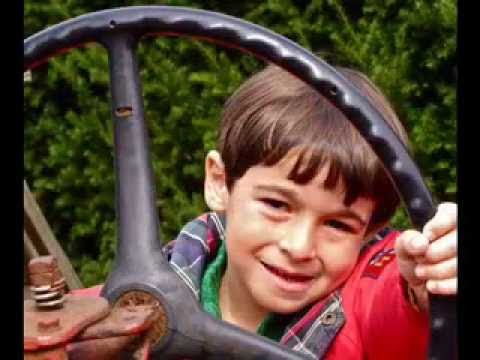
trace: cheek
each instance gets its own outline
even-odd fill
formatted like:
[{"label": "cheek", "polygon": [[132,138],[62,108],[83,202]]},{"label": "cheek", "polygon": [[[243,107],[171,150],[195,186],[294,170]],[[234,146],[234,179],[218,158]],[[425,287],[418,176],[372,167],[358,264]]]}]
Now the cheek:
[{"label": "cheek", "polygon": [[263,248],[268,242],[267,236],[268,232],[262,231],[262,226],[256,221],[246,221],[239,223],[234,223],[232,222],[227,225],[226,238],[226,243],[228,251],[232,258],[237,257],[253,256]]},{"label": "cheek", "polygon": [[324,273],[333,280],[344,280],[345,277],[348,276],[354,267],[357,261],[360,249],[360,240],[352,239],[347,240],[342,240],[338,242],[328,243],[327,244],[323,243],[318,253],[324,269]]},{"label": "cheek", "polygon": [[227,213],[227,227],[226,231],[227,245],[232,251],[249,252],[254,252],[270,241],[270,234],[272,229],[269,230],[269,224],[264,219],[260,212],[259,205],[250,200],[251,201],[236,202],[237,206],[229,211]]}]

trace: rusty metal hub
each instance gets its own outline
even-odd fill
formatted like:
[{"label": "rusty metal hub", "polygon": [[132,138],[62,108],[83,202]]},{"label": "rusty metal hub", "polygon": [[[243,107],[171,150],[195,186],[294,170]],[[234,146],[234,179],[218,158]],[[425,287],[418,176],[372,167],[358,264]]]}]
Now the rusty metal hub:
[{"label": "rusty metal hub", "polygon": [[[147,360],[150,346],[166,334],[166,315],[158,301],[146,292],[132,292],[124,294],[112,309],[105,298],[99,297],[88,297],[63,294],[63,288],[58,286],[62,278],[55,259],[51,255],[32,259],[28,268],[32,287],[42,294],[34,300],[24,300],[24,360],[57,360],[94,359],[101,360],[116,359],[120,355],[139,360]],[[45,297],[50,304],[46,304]]]}]

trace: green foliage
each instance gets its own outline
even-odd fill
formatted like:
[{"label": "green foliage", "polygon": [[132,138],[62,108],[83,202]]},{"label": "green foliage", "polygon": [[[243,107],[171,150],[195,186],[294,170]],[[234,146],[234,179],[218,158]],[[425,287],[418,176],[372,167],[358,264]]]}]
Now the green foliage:
[{"label": "green foliage", "polygon": [[[330,62],[358,68],[370,76],[386,93],[410,132],[414,154],[427,179],[428,184],[438,199],[456,201],[456,59],[456,3],[452,0],[431,2],[426,0],[381,0],[348,1],[332,0],[213,1],[172,0],[152,3],[196,7],[227,13],[267,27],[318,53]],[[32,72],[33,82],[25,84],[25,175],[56,234],[86,285],[104,281],[115,252],[113,141],[109,102],[108,66],[106,54],[100,46],[92,46],[55,59]],[[144,94],[146,115],[150,133],[158,198],[157,203],[162,222],[161,227],[164,239],[172,239],[184,222],[206,209],[202,199],[203,179],[203,159],[207,150],[215,147],[216,129],[223,102],[248,75],[261,67],[260,61],[232,50],[220,50],[209,44],[185,39],[148,39],[143,40],[138,52]],[[65,0],[34,1],[26,0],[25,5],[25,36],[69,18],[89,12],[113,7],[145,4],[141,1]],[[408,224],[404,212],[398,212],[393,220],[394,225],[404,227]]]}]

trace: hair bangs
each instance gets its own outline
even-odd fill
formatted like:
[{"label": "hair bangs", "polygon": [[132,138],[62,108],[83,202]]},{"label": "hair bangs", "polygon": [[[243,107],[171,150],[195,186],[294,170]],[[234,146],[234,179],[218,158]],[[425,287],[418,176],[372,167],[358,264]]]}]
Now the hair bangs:
[{"label": "hair bangs", "polygon": [[[318,104],[327,101],[312,93],[288,99],[274,105],[267,107],[262,115],[270,119],[268,129],[262,129],[269,134],[262,137],[266,140],[263,146],[261,157],[265,166],[273,166],[291,154],[297,156],[287,178],[299,184],[305,184],[311,181],[319,172],[323,168],[327,167],[327,175],[323,186],[328,189],[344,191],[345,196],[344,201],[346,205],[351,205],[359,196],[374,197],[376,185],[377,172],[382,170],[374,154],[366,157],[365,153],[372,152],[368,145],[338,109],[329,103]],[[282,110],[277,108],[281,104]]]}]

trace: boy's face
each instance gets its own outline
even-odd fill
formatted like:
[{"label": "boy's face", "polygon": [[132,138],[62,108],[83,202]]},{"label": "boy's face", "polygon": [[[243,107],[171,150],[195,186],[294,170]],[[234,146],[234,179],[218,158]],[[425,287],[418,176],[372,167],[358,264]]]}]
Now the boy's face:
[{"label": "boy's face", "polygon": [[296,155],[289,155],[275,165],[268,167],[260,165],[251,167],[241,178],[236,181],[230,192],[225,192],[223,202],[227,218],[226,243],[228,258],[227,268],[223,280],[228,282],[227,288],[234,289],[234,298],[257,311],[283,313],[293,313],[332,292],[349,276],[356,262],[374,206],[373,199],[359,198],[348,207],[343,204],[343,193],[340,187],[334,191],[325,189],[323,185],[326,175],[326,168],[322,169],[312,181],[301,186],[286,178],[296,160]]}]

